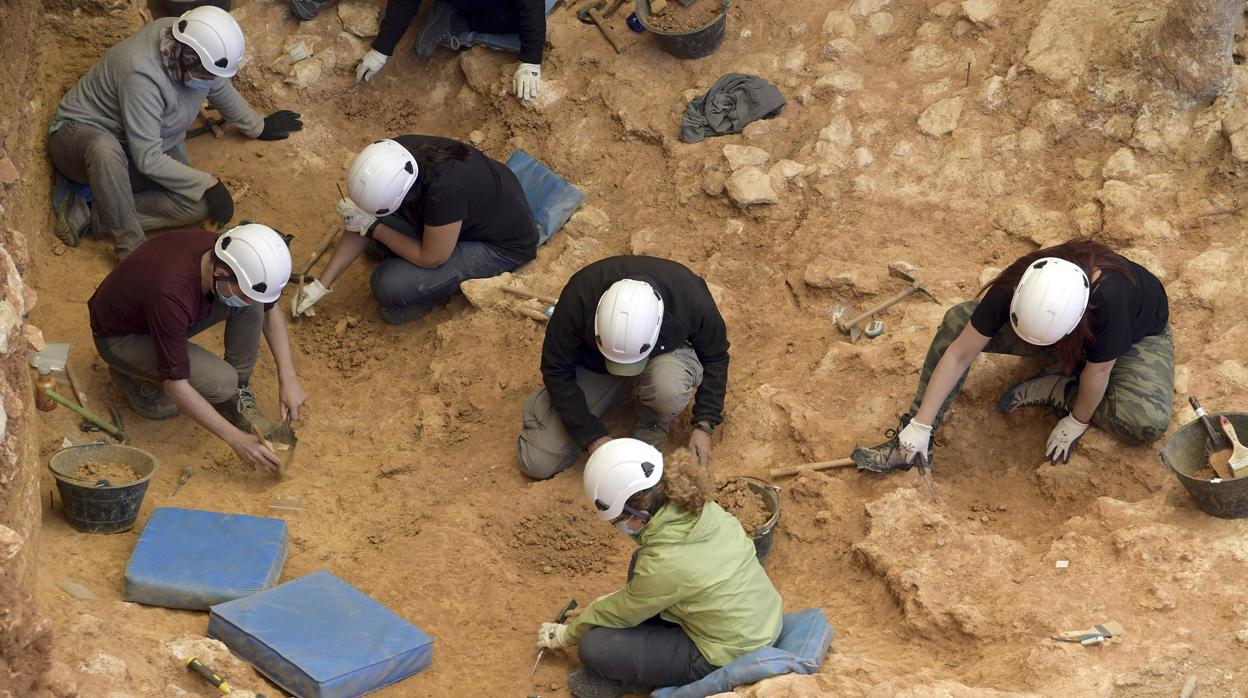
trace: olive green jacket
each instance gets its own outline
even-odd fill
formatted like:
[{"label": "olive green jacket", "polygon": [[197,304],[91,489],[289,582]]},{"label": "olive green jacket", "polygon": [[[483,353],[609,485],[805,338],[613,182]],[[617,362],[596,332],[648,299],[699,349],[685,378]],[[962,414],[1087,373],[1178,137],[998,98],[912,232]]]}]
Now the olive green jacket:
[{"label": "olive green jacket", "polygon": [[671,502],[659,509],[637,538],[640,547],[633,577],[625,588],[593,603],[568,625],[567,640],[574,646],[590,627],[626,628],[635,626],[656,615],[681,626],[709,662],[720,667],[751,651],[774,643],[782,627],[782,600],[755,556],[754,546],[736,519],[714,503],[708,503],[697,518]]}]

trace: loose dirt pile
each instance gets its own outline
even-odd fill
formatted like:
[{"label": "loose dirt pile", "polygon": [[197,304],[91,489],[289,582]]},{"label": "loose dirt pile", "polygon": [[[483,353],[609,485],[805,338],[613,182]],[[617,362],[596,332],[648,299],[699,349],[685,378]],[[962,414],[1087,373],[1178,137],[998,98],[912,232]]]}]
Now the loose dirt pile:
[{"label": "loose dirt pile", "polygon": [[767,510],[761,495],[750,488],[744,479],[728,479],[717,488],[715,496],[716,501],[727,511],[739,520],[747,535],[753,536],[756,530],[770,518],[771,514]]},{"label": "loose dirt pile", "polygon": [[611,527],[587,514],[573,510],[574,504],[569,503],[566,510],[547,511],[524,516],[514,524],[514,531],[509,546],[516,559],[526,568],[544,575],[562,575],[581,576],[606,572],[611,566],[619,536]]},{"label": "loose dirt pile", "polygon": [[678,0],[669,0],[662,14],[651,14],[647,19],[647,23],[653,28],[661,31],[677,33],[693,31],[702,28],[724,12],[722,0],[697,0],[691,5],[686,7]]},{"label": "loose dirt pile", "polygon": [[93,485],[101,480],[106,480],[113,486],[123,485],[132,482],[137,479],[133,470],[130,466],[122,464],[87,460],[75,468],[69,475],[70,479]]}]

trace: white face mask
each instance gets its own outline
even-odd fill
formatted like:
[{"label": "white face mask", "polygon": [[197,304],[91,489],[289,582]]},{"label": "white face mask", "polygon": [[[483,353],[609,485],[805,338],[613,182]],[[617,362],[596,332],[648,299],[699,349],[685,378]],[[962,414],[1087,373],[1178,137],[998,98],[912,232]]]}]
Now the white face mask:
[{"label": "white face mask", "polygon": [[615,522],[614,526],[621,532],[630,536],[638,536],[643,530],[645,526],[644,522],[635,530],[629,528],[626,521]]},{"label": "white face mask", "polygon": [[[214,283],[214,291],[218,299],[224,304],[229,307],[236,308],[244,308],[248,306],[248,303],[243,299],[231,294],[222,294],[220,290]],[[219,283],[220,279],[217,280]]]}]

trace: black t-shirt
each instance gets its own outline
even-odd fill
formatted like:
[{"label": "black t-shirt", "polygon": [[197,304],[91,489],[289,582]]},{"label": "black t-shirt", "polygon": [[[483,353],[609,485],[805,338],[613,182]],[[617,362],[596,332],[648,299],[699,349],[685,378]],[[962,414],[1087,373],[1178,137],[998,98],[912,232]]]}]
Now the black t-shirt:
[{"label": "black t-shirt", "polygon": [[[1099,279],[1094,282],[1089,301],[1090,327],[1093,337],[1084,347],[1087,361],[1097,363],[1115,360],[1128,352],[1132,345],[1145,337],[1163,333],[1168,323],[1168,301],[1164,287],[1154,275],[1139,264],[1126,260],[1135,279],[1114,271],[1103,271]],[[1013,294],[1012,289],[993,286],[985,295],[971,317],[971,325],[984,336],[992,337],[1009,322],[1009,309]]]},{"label": "black t-shirt", "polygon": [[[538,229],[519,182],[514,173],[503,164],[489,158],[476,149],[465,145],[471,154],[464,160],[453,160],[431,165],[419,161],[418,179],[414,186],[417,195],[400,210],[401,215],[419,228],[424,225],[437,226],[463,221],[458,239],[490,243],[505,254],[522,262],[536,257]],[[432,136],[406,135],[394,139],[415,154],[418,146],[455,143],[449,139]]]}]

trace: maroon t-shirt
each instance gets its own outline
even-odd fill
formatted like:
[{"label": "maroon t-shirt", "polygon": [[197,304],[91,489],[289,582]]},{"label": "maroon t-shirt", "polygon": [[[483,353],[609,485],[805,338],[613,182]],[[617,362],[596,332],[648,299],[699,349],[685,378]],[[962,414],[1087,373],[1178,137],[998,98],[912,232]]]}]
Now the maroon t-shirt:
[{"label": "maroon t-shirt", "polygon": [[202,230],[166,232],[145,242],[109,273],[88,302],[91,329],[94,336],[113,337],[135,334],[151,335],[155,345],[160,378],[167,380],[181,380],[191,377],[187,345],[189,328],[209,315],[215,299],[211,291],[207,295],[202,291],[200,265],[203,255],[214,247],[218,234]]}]

